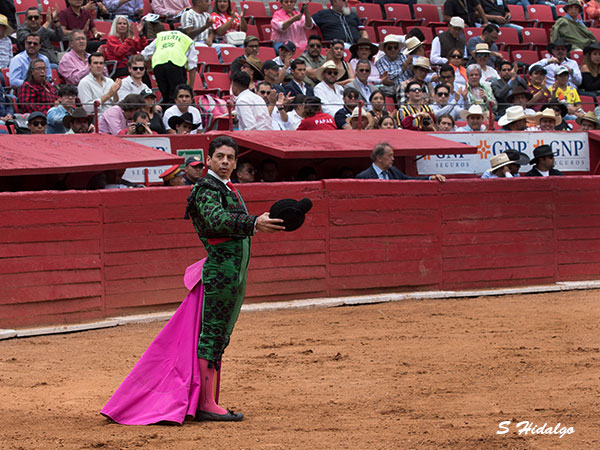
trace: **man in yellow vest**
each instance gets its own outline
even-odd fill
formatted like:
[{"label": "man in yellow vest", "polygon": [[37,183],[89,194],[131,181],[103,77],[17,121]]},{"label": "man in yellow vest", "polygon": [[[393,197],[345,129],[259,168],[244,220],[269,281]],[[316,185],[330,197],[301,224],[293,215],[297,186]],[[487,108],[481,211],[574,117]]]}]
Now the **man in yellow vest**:
[{"label": "man in yellow vest", "polygon": [[194,41],[182,32],[178,31],[165,31],[159,33],[154,41],[147,46],[141,53],[144,57],[146,61],[152,59],[152,68],[159,88],[162,95],[162,103],[174,103],[176,85],[185,84],[188,82],[188,70],[189,72],[189,85],[193,87],[197,70],[197,52],[194,45]]}]

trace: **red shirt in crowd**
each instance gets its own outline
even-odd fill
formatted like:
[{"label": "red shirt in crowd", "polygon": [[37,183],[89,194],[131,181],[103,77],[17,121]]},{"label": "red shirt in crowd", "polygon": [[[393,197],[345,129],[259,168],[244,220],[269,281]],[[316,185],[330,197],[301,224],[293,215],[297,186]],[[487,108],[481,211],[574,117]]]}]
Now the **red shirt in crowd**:
[{"label": "red shirt in crowd", "polygon": [[126,38],[125,40],[121,40],[118,36],[113,35],[109,35],[106,43],[104,46],[104,53],[106,60],[117,60],[117,68],[126,67],[129,56],[139,53],[148,45],[148,40],[143,36],[136,38]]},{"label": "red shirt in crowd", "polygon": [[298,130],[338,130],[333,117],[326,113],[320,112],[311,117],[304,118],[301,122],[297,129]]}]

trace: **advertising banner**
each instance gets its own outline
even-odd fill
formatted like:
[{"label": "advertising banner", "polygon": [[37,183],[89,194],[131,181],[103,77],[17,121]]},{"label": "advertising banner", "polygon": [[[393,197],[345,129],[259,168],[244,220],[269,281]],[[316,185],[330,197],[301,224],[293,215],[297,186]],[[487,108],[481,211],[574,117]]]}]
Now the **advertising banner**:
[{"label": "advertising banner", "polygon": [[[144,170],[147,168],[149,172],[149,182],[152,183],[163,182],[159,177],[159,175],[171,166],[168,165],[164,166],[142,167],[128,168],[123,176],[123,178],[131,182],[136,183],[143,184],[145,180],[144,177]],[[171,150],[170,139],[167,137],[147,137],[142,138],[126,137],[127,140],[157,149],[167,153],[172,154]]]}]

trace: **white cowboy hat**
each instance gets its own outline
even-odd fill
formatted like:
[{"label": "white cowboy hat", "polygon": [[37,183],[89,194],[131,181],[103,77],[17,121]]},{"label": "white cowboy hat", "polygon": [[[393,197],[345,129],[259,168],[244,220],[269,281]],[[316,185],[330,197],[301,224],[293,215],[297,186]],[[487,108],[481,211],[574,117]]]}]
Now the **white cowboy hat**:
[{"label": "white cowboy hat", "polygon": [[379,44],[379,50],[382,52],[386,44],[391,43],[397,43],[401,48],[403,45],[403,41],[402,36],[398,35],[390,34],[385,36],[384,40]]},{"label": "white cowboy hat", "polygon": [[460,113],[460,117],[464,120],[466,120],[468,116],[475,115],[479,115],[483,116],[485,114],[484,113],[480,105],[473,105],[467,110],[462,110]]},{"label": "white cowboy hat", "polygon": [[507,108],[505,114],[498,121],[498,125],[502,127],[519,120],[523,119],[527,119],[531,116],[527,116],[522,106],[512,106]]},{"label": "white cowboy hat", "polygon": [[338,74],[337,79],[339,79],[344,75],[345,71],[345,69],[341,69],[341,70],[337,67],[333,61],[329,60],[328,60],[321,66],[316,70],[316,76],[318,80],[322,81],[323,79],[323,72],[328,69],[337,70]]}]

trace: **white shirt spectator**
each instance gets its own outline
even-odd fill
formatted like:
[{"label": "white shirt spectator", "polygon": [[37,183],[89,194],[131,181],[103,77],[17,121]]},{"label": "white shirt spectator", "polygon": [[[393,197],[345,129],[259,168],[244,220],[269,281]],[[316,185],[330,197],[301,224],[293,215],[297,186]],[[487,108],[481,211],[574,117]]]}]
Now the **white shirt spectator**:
[{"label": "white shirt spectator", "polygon": [[[206,22],[210,17],[210,13],[206,12],[200,14],[196,12],[192,9],[189,9],[182,14],[181,19],[181,27],[185,29],[186,28],[191,27],[195,29],[203,27],[206,23]],[[209,34],[210,27],[201,33],[194,38],[196,45],[206,46],[206,39],[208,38]]]},{"label": "white shirt spectator", "polygon": [[289,112],[288,111],[288,116],[287,129],[290,130],[296,130],[303,119],[303,117],[299,116],[295,109]]},{"label": "white shirt spectator", "polygon": [[564,58],[566,59],[560,64],[553,63],[551,64],[547,61],[550,59],[543,59],[530,66],[539,65],[545,68],[547,72],[546,77],[546,87],[549,88],[554,84],[555,80],[555,73],[558,68],[562,65],[567,67],[570,71],[569,81],[568,85],[576,88],[581,84],[582,80],[582,76],[577,62],[568,58]]},{"label": "white shirt spectator", "polygon": [[247,89],[240,93],[235,102],[235,110],[239,125],[239,130],[272,130],[273,128],[271,117],[268,112],[268,109],[264,101],[261,97]]},{"label": "white shirt spectator", "polygon": [[489,83],[490,83],[496,79],[500,78],[500,77],[497,71],[492,67],[488,65],[487,64],[485,70],[481,70],[481,80],[485,81]]},{"label": "white shirt spectator", "polygon": [[[96,100],[100,101],[101,97],[107,94],[110,88],[114,83],[113,79],[103,76],[102,79],[102,85],[99,84],[91,73],[82,78],[78,85],[78,96],[82,105],[89,114],[94,114],[94,101]],[[99,104],[98,115],[99,117],[110,107],[114,105],[112,96],[103,104]]]},{"label": "white shirt spectator", "polygon": [[335,89],[330,88],[325,82],[321,81],[314,88],[314,92],[315,96],[320,98],[322,103],[322,111],[334,117],[336,112],[344,106],[343,95],[343,87],[337,84],[333,85]]},{"label": "white shirt spectator", "polygon": [[12,43],[9,37],[5,36],[4,38],[0,39],[0,68],[8,68],[10,61],[13,56]]},{"label": "white shirt spectator", "polygon": [[[167,131],[171,129],[171,128],[168,124],[169,119],[174,116],[180,116],[184,113],[179,110],[179,108],[177,105],[173,105],[166,110],[163,115],[163,123]],[[188,112],[192,115],[194,124],[200,123],[202,126],[202,117],[200,111],[196,108],[192,106],[188,106],[188,110],[183,112]],[[190,134],[197,134],[198,129],[190,131]]]},{"label": "white shirt spectator", "polygon": [[124,99],[126,95],[133,94],[140,94],[144,90],[152,90],[148,86],[141,82],[141,86],[137,86],[132,80],[131,76],[127,76],[126,78],[122,79],[122,85],[118,92],[118,95],[120,100]]}]

